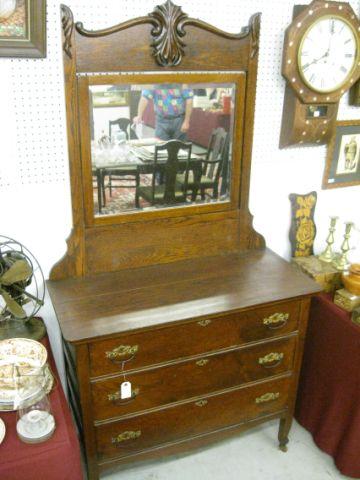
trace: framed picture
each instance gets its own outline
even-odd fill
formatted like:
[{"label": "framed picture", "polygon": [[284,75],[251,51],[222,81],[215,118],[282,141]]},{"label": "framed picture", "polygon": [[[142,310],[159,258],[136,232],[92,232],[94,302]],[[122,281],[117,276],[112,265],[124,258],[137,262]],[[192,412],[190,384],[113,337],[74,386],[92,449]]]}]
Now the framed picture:
[{"label": "framed picture", "polygon": [[94,108],[104,108],[126,106],[129,104],[129,95],[127,90],[124,90],[115,86],[93,86],[91,90],[92,92],[92,100]]},{"label": "framed picture", "polygon": [[323,189],[334,188],[358,185],[360,184],[360,120],[354,121],[338,121],[336,124],[336,131],[328,147],[325,171],[323,181]]},{"label": "framed picture", "polygon": [[46,56],[46,0],[0,0],[0,57],[16,57],[39,58]]}]

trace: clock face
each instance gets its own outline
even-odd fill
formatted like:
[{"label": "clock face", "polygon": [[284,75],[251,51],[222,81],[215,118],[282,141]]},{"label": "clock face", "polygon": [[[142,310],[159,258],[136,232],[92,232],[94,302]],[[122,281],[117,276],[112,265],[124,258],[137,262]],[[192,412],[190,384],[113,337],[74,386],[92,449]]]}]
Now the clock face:
[{"label": "clock face", "polygon": [[298,56],[298,64],[300,73],[304,82],[313,90],[319,92],[331,92],[339,89],[342,85],[348,81],[356,65],[358,55],[356,35],[352,26],[339,17],[333,16],[329,16],[321,18],[310,27],[305,34],[300,45]]}]

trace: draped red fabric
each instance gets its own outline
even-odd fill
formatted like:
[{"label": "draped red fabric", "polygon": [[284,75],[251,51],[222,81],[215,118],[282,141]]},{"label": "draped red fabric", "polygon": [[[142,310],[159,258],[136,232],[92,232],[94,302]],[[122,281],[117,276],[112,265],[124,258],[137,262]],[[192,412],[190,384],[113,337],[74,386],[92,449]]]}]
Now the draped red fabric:
[{"label": "draped red fabric", "polygon": [[[211,134],[214,129],[221,127],[225,129],[228,133],[230,129],[230,120],[231,118],[229,113],[224,113],[221,111],[205,111],[200,108],[193,108],[190,121],[190,127],[187,136],[187,140],[205,148],[208,147]],[[155,115],[152,101],[147,106],[143,116],[144,123],[149,126],[155,128]]]},{"label": "draped red fabric", "polygon": [[319,448],[333,457],[337,468],[345,475],[356,478],[360,478],[360,327],[351,321],[351,315],[333,303],[329,294],[321,294],[313,298],[305,347],[303,364],[300,379],[295,417],[302,426],[310,432]]},{"label": "draped red fabric", "polygon": [[7,431],[4,441],[0,446],[0,479],[7,480],[83,480],[81,464],[80,448],[74,424],[71,415],[58,375],[47,337],[43,342],[48,351],[50,365],[57,381],[50,396],[52,410],[56,423],[56,429],[51,439],[39,444],[30,445],[22,442],[18,439],[16,432],[16,412],[0,412],[0,417],[5,422]]}]

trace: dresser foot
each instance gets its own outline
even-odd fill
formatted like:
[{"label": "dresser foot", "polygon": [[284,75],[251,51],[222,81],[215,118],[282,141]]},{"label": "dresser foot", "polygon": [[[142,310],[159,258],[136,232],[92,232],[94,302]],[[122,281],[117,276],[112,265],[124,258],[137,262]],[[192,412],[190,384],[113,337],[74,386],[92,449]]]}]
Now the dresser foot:
[{"label": "dresser foot", "polygon": [[279,425],[278,439],[279,443],[279,449],[284,452],[287,452],[288,449],[287,445],[289,441],[288,435],[291,427],[292,421],[292,417],[281,418]]},{"label": "dresser foot", "polygon": [[[279,444],[279,450],[281,450],[281,451],[286,453],[288,450],[288,448],[286,444]],[[288,438],[287,441],[288,443]]]}]

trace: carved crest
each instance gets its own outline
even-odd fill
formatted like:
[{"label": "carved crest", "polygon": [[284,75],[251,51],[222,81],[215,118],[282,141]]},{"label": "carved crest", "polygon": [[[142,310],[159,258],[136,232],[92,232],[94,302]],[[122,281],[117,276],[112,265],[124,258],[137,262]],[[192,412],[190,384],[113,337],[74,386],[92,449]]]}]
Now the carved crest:
[{"label": "carved crest", "polygon": [[[186,45],[183,39],[186,33],[184,28],[191,25],[226,39],[237,40],[244,38],[251,33],[252,45],[251,57],[254,58],[258,52],[259,43],[260,21],[260,14],[256,14],[251,17],[249,26],[243,29],[240,33],[236,34],[225,32],[203,21],[190,17],[182,11],[181,7],[175,5],[171,0],[167,0],[164,4],[156,6],[153,12],[146,16],[127,21],[109,28],[95,31],[86,29],[80,21],[75,24],[76,31],[81,35],[92,38],[96,38],[113,34],[140,25],[151,24],[153,28],[151,29],[153,55],[160,66],[167,67],[171,67],[179,65],[185,53],[184,49]],[[69,56],[71,56],[71,38],[73,27],[73,21],[71,12],[67,7],[63,7],[63,20],[62,18],[65,40],[64,49]]]},{"label": "carved crest", "polygon": [[64,50],[69,57],[72,58],[71,47],[72,47],[71,40],[72,35],[74,26],[73,14],[69,7],[65,5],[61,5],[61,8],[63,35],[64,40],[63,47]]},{"label": "carved crest", "polygon": [[171,0],[167,0],[164,4],[156,7],[154,11],[149,15],[154,21],[155,26],[152,31],[152,35],[154,39],[152,46],[154,51],[153,55],[161,66],[175,66],[180,63],[184,54],[184,50],[185,44],[182,39],[185,35],[184,26],[184,22],[188,17],[179,6],[174,5]]}]

